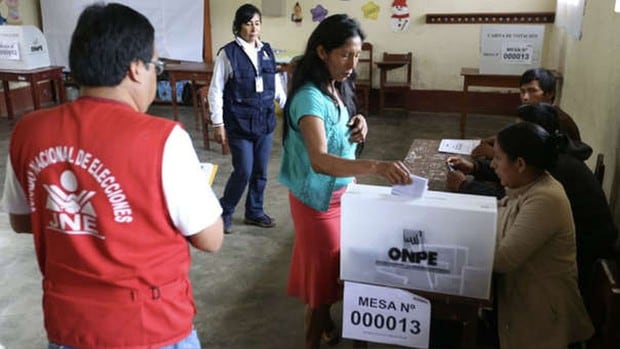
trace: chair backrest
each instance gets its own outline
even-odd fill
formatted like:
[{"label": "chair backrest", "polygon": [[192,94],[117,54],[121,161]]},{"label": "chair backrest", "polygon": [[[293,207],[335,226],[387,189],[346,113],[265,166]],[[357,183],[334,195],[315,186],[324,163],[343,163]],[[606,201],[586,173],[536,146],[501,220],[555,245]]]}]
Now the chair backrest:
[{"label": "chair backrest", "polygon": [[373,45],[367,41],[362,44],[362,50],[356,69],[357,77],[355,82],[359,85],[372,85],[373,55]]},{"label": "chair backrest", "polygon": [[200,87],[197,91],[198,102],[200,105],[200,111],[201,111],[204,122],[208,122],[209,123],[211,122],[209,109],[208,100],[209,85],[207,85]]},{"label": "chair backrest", "polygon": [[595,328],[595,334],[588,342],[588,347],[605,349],[620,348],[620,265],[615,261],[611,259],[600,259],[595,262],[593,270],[593,276],[591,289],[585,300],[591,320]]},{"label": "chair backrest", "polygon": [[594,175],[602,186],[603,183],[605,171],[604,156],[604,154],[600,153],[599,153],[597,156],[597,158],[594,171]]},{"label": "chair backrest", "polygon": [[412,72],[412,54],[411,52],[405,53],[390,53],[384,52],[383,55],[383,61],[406,61],[407,75],[406,74],[407,82],[410,86],[412,77],[411,78]]}]

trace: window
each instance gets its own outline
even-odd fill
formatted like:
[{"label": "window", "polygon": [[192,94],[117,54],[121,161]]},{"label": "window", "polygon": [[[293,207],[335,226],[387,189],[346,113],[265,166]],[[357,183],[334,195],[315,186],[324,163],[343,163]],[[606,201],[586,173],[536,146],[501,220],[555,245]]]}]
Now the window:
[{"label": "window", "polygon": [[[581,29],[586,0],[557,0],[556,11],[556,26],[566,29],[566,33],[578,41],[581,37]],[[616,1],[617,4],[619,0]]]}]

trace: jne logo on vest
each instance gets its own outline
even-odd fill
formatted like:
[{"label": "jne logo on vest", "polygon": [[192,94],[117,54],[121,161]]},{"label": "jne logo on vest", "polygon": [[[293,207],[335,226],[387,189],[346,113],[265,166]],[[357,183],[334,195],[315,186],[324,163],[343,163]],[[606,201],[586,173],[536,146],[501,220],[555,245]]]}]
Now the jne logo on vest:
[{"label": "jne logo on vest", "polygon": [[46,207],[51,213],[51,219],[48,224],[48,228],[62,233],[80,235],[91,235],[102,239],[106,238],[98,232],[96,220],[97,215],[90,200],[97,194],[93,191],[83,190],[79,190],[77,178],[71,170],[65,170],[60,177],[60,186],[56,185],[43,185],[48,194]]}]

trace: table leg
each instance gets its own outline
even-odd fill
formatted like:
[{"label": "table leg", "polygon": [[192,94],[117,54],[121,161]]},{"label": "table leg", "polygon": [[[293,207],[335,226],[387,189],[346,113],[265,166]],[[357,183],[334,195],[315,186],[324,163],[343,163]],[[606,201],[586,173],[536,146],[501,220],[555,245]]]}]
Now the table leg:
[{"label": "table leg", "polygon": [[53,85],[57,86],[57,91],[56,95],[57,103],[61,104],[66,102],[66,97],[64,80],[62,76],[54,80],[55,84]]},{"label": "table leg", "polygon": [[3,89],[5,98],[5,102],[6,106],[8,119],[11,120],[14,118],[14,113],[12,103],[11,95],[10,91],[9,82],[5,80],[3,80]]},{"label": "table leg", "polygon": [[477,346],[478,322],[477,307],[473,307],[467,310],[467,315],[462,320],[462,329],[461,348],[475,349]]},{"label": "table leg", "polygon": [[173,116],[175,121],[178,121],[177,101],[176,84],[176,80],[174,76],[174,74],[169,73],[169,81],[171,89],[171,100],[173,112]]},{"label": "table leg", "polygon": [[386,80],[387,74],[386,70],[381,70],[380,75],[380,79],[379,104],[379,112],[380,116],[383,116],[383,111],[385,107],[385,93],[383,89],[383,86]]},{"label": "table leg", "polygon": [[460,120],[460,134],[461,138],[465,139],[465,134],[467,115],[469,108],[469,102],[468,85],[466,80],[464,83],[463,92],[463,96],[462,100],[463,102]]},{"label": "table leg", "polygon": [[34,109],[35,110],[40,109],[39,86],[40,87],[37,80],[32,77],[29,80],[31,91]]},{"label": "table leg", "polygon": [[197,91],[195,85],[196,83],[193,79],[191,82],[191,87],[192,99],[194,111],[195,125],[195,129],[200,129],[199,121],[198,108],[196,97]]}]

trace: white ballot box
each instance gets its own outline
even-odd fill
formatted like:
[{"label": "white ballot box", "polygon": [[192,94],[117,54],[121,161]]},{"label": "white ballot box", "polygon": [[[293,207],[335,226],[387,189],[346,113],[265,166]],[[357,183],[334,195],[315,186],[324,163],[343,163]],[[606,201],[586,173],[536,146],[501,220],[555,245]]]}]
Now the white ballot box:
[{"label": "white ballot box", "polygon": [[47,42],[42,32],[34,26],[28,25],[21,26],[7,25],[2,25],[0,28],[0,69],[11,70],[28,70],[51,66]]},{"label": "white ballot box", "polygon": [[495,197],[428,191],[423,197],[414,199],[391,195],[389,187],[362,185],[351,185],[342,197],[341,266],[341,280],[352,281],[489,300],[496,236],[497,203]]}]

